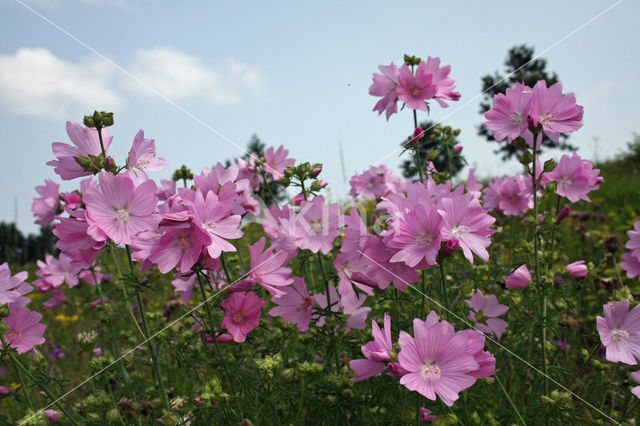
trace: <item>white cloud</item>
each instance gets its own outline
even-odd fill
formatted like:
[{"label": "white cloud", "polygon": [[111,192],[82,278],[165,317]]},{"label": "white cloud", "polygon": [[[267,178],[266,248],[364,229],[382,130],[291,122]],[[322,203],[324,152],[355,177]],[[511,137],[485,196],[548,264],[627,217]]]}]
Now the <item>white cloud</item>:
[{"label": "white cloud", "polygon": [[61,119],[80,116],[96,108],[113,111],[121,102],[119,96],[109,87],[114,68],[99,59],[74,63],[60,59],[45,48],[20,48],[14,55],[0,55],[0,102],[16,114]]},{"label": "white cloud", "polygon": [[[256,67],[233,60],[228,61],[215,67],[206,63],[200,58],[170,47],[155,47],[138,50],[129,71],[141,81],[170,99],[175,101],[192,98],[206,99],[218,104],[237,104],[244,98],[262,95],[266,83],[261,71]],[[126,84],[128,88],[141,93],[153,96],[153,92],[132,79],[127,79]]]}]

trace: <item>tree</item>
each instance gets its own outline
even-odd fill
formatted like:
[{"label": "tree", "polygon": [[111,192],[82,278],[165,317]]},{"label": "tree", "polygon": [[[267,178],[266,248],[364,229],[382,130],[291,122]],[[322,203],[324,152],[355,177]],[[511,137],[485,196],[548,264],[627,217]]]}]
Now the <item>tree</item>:
[{"label": "tree", "polygon": [[[454,154],[452,147],[459,143],[456,135],[454,134],[447,140],[451,157],[451,172],[449,169],[449,161],[447,153],[447,147],[442,142],[442,138],[438,137],[435,130],[443,126],[436,126],[434,122],[428,121],[420,123],[425,135],[419,146],[420,158],[424,168],[429,162],[433,162],[434,167],[440,172],[450,171],[453,178],[466,164],[462,156]],[[416,166],[413,157],[404,161],[401,166],[404,178],[418,179],[417,167]],[[401,145],[406,147],[406,141]]]},{"label": "tree", "polygon": [[[515,87],[517,82],[524,82],[527,86],[532,87],[540,80],[545,80],[548,86],[558,82],[558,77],[555,72],[551,73],[546,70],[546,60],[541,58],[534,59],[534,48],[524,44],[511,47],[504,62],[507,77],[502,76],[497,70],[493,75],[485,75],[482,79],[482,86],[483,96],[480,105],[480,113],[483,114],[492,108],[494,94],[505,93],[507,88]],[[560,137],[560,143],[557,144],[544,135],[542,142],[542,148],[557,148],[563,150],[575,151],[577,149],[567,142],[568,135],[563,133]],[[494,153],[501,153],[503,162],[521,153],[514,145],[509,143],[505,140],[499,143],[499,147]],[[485,137],[488,142],[496,142],[492,134],[485,126],[479,125],[478,134]]]},{"label": "tree", "polygon": [[0,263],[8,262],[12,264],[22,265],[40,259],[44,259],[45,254],[55,254],[57,251],[55,244],[56,239],[50,227],[41,227],[39,235],[29,234],[26,238],[17,228],[14,223],[8,223],[0,222]]}]

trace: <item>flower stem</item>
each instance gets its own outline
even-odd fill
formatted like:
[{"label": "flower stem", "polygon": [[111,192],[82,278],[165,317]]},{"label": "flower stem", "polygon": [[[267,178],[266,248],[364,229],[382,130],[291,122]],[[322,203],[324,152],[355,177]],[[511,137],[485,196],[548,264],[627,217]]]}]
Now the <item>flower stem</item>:
[{"label": "flower stem", "polygon": [[443,305],[444,306],[447,318],[449,318],[448,300],[447,295],[445,278],[444,265],[444,259],[439,259],[439,265],[441,280],[441,289]]},{"label": "flower stem", "polygon": [[23,393],[24,393],[27,403],[29,407],[30,408],[35,411],[35,409],[33,405],[30,397],[26,389],[25,382],[24,378],[23,378],[21,369],[16,366],[16,372],[17,372],[21,387]]},{"label": "flower stem", "polygon": [[538,215],[537,178],[537,141],[540,130],[533,130],[534,140],[532,174],[532,192],[534,204],[533,230],[534,242],[534,262],[536,289],[540,291],[541,319],[541,339],[544,379],[544,389],[545,395],[549,393],[546,342],[547,303],[546,288],[542,289],[540,285],[539,245],[538,230]]},{"label": "flower stem", "polygon": [[146,343],[151,355],[153,369],[158,383],[162,398],[163,403],[167,411],[170,411],[171,409],[164,386],[160,368],[154,347],[151,341],[144,310],[144,308],[140,294],[139,284],[132,259],[130,247],[126,245],[126,249],[130,270],[136,284],[135,291],[136,299],[142,321],[143,331]]},{"label": "flower stem", "polygon": [[97,129],[100,144],[102,155],[105,160],[106,158],[106,151],[105,151],[103,139],[102,134],[101,132],[102,128],[101,126],[96,126],[96,131]]},{"label": "flower stem", "polygon": [[505,396],[510,405],[513,409],[521,423],[526,426],[526,423],[519,412],[518,408],[516,406],[506,390],[500,379],[497,375],[493,375],[495,379]]},{"label": "flower stem", "polygon": [[[419,141],[416,142],[419,142],[414,145],[415,146],[414,150],[415,156],[414,156],[417,169],[420,182],[424,184],[424,181],[422,173],[422,164],[420,154],[420,150]],[[414,130],[418,128],[417,115],[416,110],[413,110],[413,112]],[[412,141],[415,142],[417,141]]]},{"label": "flower stem", "polygon": [[598,343],[594,348],[589,355],[587,359],[576,373],[572,378],[567,387],[570,388],[572,387],[575,381],[581,374],[589,363],[593,357],[598,351],[601,347],[601,343]]},{"label": "flower stem", "polygon": [[[326,275],[322,261],[322,258],[320,252],[317,252],[317,257],[319,265],[323,279],[326,293],[327,301],[327,307],[328,311],[327,316],[332,315],[332,309],[331,298],[330,293],[329,282]],[[330,350],[334,353],[336,372],[340,371],[339,364],[339,359],[338,355],[337,350],[334,345],[334,339],[330,339]]]}]

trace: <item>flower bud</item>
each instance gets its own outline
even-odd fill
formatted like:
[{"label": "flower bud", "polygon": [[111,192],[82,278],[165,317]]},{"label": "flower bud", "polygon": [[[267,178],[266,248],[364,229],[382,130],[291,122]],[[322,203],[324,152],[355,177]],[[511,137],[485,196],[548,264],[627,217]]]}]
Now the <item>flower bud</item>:
[{"label": "flower bud", "polygon": [[459,249],[460,245],[460,241],[455,237],[451,239],[446,241],[443,246],[442,250],[445,255],[450,255],[454,253]]},{"label": "flower bud", "polygon": [[557,167],[557,163],[552,159],[550,159],[544,162],[543,168],[544,172],[551,172]]},{"label": "flower bud", "polygon": [[581,278],[587,276],[588,270],[584,260],[580,260],[565,266],[569,276],[575,278]]},{"label": "flower bud", "polygon": [[310,177],[314,178],[318,176],[322,171],[323,170],[323,166],[321,163],[318,163],[314,164],[310,174]]},{"label": "flower bud", "polygon": [[116,171],[117,167],[115,160],[110,156],[109,156],[105,159],[104,164],[104,169],[107,171],[112,172],[112,173]]},{"label": "flower bud", "polygon": [[460,154],[463,150],[463,145],[461,144],[456,144],[453,148],[453,152],[456,154]]},{"label": "flower bud", "polygon": [[412,136],[409,141],[411,145],[416,145],[423,139],[424,139],[425,135],[424,131],[421,126],[419,126],[415,128],[415,129]]},{"label": "flower bud", "polygon": [[571,212],[571,210],[570,206],[567,205],[559,212],[556,218],[557,223],[561,222],[563,220],[569,216]]}]

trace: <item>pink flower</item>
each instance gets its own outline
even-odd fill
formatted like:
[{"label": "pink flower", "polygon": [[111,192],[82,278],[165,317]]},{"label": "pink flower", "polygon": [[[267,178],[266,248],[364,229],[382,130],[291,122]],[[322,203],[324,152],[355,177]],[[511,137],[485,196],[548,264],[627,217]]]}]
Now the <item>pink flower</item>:
[{"label": "pink flower", "polygon": [[527,287],[531,281],[531,276],[525,263],[523,265],[512,271],[512,273],[506,278],[505,283],[506,288],[517,288],[519,289]]},{"label": "pink flower", "polygon": [[401,366],[409,372],[400,378],[400,383],[412,391],[416,391],[428,399],[435,401],[437,394],[447,406],[451,406],[459,397],[459,392],[472,386],[476,380],[472,373],[480,368],[473,354],[467,353],[469,336],[463,332],[456,333],[452,325],[445,321],[432,323],[415,319],[413,324],[415,339],[404,331],[400,332],[399,342],[401,349],[398,358]]},{"label": "pink flower", "polygon": [[136,187],[131,178],[123,174],[115,176],[107,171],[99,174],[100,187],[91,186],[84,194],[84,199],[87,210],[86,218],[89,225],[88,232],[94,239],[99,240],[99,229],[117,244],[123,244],[130,245],[133,237],[136,233],[155,228],[157,221],[152,215],[157,205],[156,186],[153,181],[148,180]]},{"label": "pink flower", "polygon": [[238,343],[244,342],[248,333],[258,326],[261,313],[261,309],[265,302],[257,297],[253,292],[244,293],[236,292],[222,302],[222,306],[225,310],[225,312],[221,327],[227,329],[232,336],[234,341]]},{"label": "pink flower", "polygon": [[[64,180],[70,180],[79,177],[91,175],[93,172],[87,172],[75,159],[92,155],[96,156],[102,153],[97,130],[83,126],[77,123],[67,122],[66,127],[68,135],[71,141],[75,146],[73,146],[59,142],[54,142],[52,145],[53,152],[57,159],[47,162],[47,165],[53,166],[56,173]],[[105,152],[109,152],[108,151],[112,138],[105,129],[102,129],[102,134]]]},{"label": "pink flower", "polygon": [[634,230],[627,231],[629,239],[625,246],[630,252],[623,253],[621,256],[624,261],[619,264],[626,271],[629,278],[633,278],[640,275],[640,221],[636,221],[634,224]]},{"label": "pink flower", "polygon": [[384,314],[384,326],[382,330],[375,321],[372,321],[372,333],[374,340],[366,344],[361,347],[362,352],[366,359],[353,360],[349,362],[349,366],[355,373],[358,376],[350,380],[354,382],[367,379],[381,373],[387,366],[387,361],[391,361],[391,353],[393,346],[391,335],[391,320],[388,314]]},{"label": "pink flower", "polygon": [[499,340],[504,330],[508,325],[504,320],[496,318],[507,312],[509,308],[505,305],[500,304],[495,295],[484,296],[482,292],[478,290],[470,299],[465,301],[472,310],[468,315],[468,319],[474,322],[476,328],[484,333],[494,334]]},{"label": "pink flower", "polygon": [[371,308],[362,306],[367,297],[365,294],[358,295],[352,294],[348,294],[341,297],[340,302],[344,314],[349,316],[345,326],[345,334],[349,333],[352,328],[357,329],[362,329],[366,328],[366,319],[368,314],[371,310]]},{"label": "pink flower", "polygon": [[9,331],[5,334],[4,339],[10,347],[16,349],[19,355],[32,350],[35,346],[45,342],[44,333],[46,326],[39,323],[43,316],[39,313],[25,308],[18,308],[10,307],[10,315],[2,320],[9,327]]},{"label": "pink flower", "polygon": [[574,95],[571,93],[564,95],[562,93],[562,84],[559,82],[547,88],[545,80],[539,80],[533,88],[533,96],[529,114],[535,126],[541,124],[546,135],[551,139],[558,143],[559,133],[567,133],[575,131],[582,127],[583,107],[576,104]]},{"label": "pink flower", "polygon": [[418,65],[415,75],[405,63],[400,69],[398,75],[399,82],[396,91],[398,99],[406,104],[407,107],[416,110],[420,110],[428,112],[428,107],[426,101],[436,96],[437,88],[433,81],[434,76],[427,68],[427,63],[423,61]]},{"label": "pink flower", "polygon": [[177,266],[180,273],[188,273],[201,255],[204,249],[210,245],[211,241],[210,235],[199,226],[195,225],[192,221],[186,221],[186,227],[168,227],[162,236],[151,250],[148,259],[157,265],[161,273],[166,274]]},{"label": "pink flower", "polygon": [[428,423],[433,422],[436,418],[436,416],[431,414],[433,413],[430,410],[423,407],[420,407],[420,421],[423,422]]},{"label": "pink flower", "polygon": [[528,129],[528,117],[533,96],[532,89],[521,83],[517,83],[515,88],[507,88],[505,94],[498,93],[494,96],[492,109],[483,114],[488,121],[484,124],[492,133],[497,142],[507,139],[509,143],[515,139],[528,133],[532,141],[533,136]]},{"label": "pink flower", "polygon": [[391,257],[390,262],[404,262],[410,267],[414,267],[424,260],[429,265],[436,265],[436,256],[439,250],[442,239],[441,233],[442,217],[433,203],[432,199],[430,198],[414,205],[412,209],[401,214],[394,218],[388,233],[384,238],[385,243],[388,247],[399,250]]},{"label": "pink flower", "polygon": [[488,214],[482,207],[472,194],[467,193],[439,200],[438,205],[439,212],[442,216],[442,240],[458,239],[465,257],[470,263],[474,263],[473,254],[474,253],[485,262],[489,260],[489,254],[487,248],[491,243],[491,236],[497,231],[490,229],[496,219]]},{"label": "pink flower", "polygon": [[[638,371],[631,373],[631,377],[636,383],[640,383],[640,371]],[[634,395],[639,398],[640,398],[640,386],[635,386],[631,391],[633,395]]]},{"label": "pink flower", "polygon": [[0,305],[17,302],[21,295],[17,288],[22,284],[27,277],[24,273],[16,274],[15,276],[11,276],[11,272],[7,263],[6,262],[0,265]]},{"label": "pink flower", "polygon": [[629,309],[630,303],[628,299],[612,304],[604,305],[604,317],[597,316],[597,329],[601,339],[602,343],[606,348],[606,360],[613,362],[621,362],[632,365],[637,365],[636,359],[640,357],[640,305],[635,306],[630,312]]},{"label": "pink flower", "polygon": [[241,218],[239,215],[232,215],[231,212],[233,207],[233,203],[220,201],[217,195],[211,191],[206,195],[206,201],[202,192],[196,191],[195,196],[195,200],[192,206],[195,222],[200,224],[204,230],[208,232],[211,238],[211,243],[207,248],[209,255],[213,258],[218,258],[222,252],[235,252],[236,248],[225,239],[237,239],[243,236],[243,232],[239,229]]},{"label": "pink flower", "polygon": [[168,167],[168,163],[164,159],[156,157],[156,149],[154,139],[144,139],[144,132],[141,128],[134,138],[133,144],[129,152],[129,156],[127,162],[127,167],[130,175],[137,185],[147,180],[146,170],[152,171],[156,171],[164,169]]},{"label": "pink flower", "polygon": [[453,91],[455,84],[454,80],[448,76],[450,72],[451,66],[449,65],[440,68],[440,59],[436,58],[428,57],[425,68],[425,72],[432,74],[432,82],[436,87],[436,92],[433,98],[444,108],[448,107],[448,104],[442,100],[444,99],[458,101],[461,97],[460,93]]},{"label": "pink flower", "polygon": [[51,409],[48,409],[43,411],[45,415],[50,421],[55,423],[59,422],[63,420],[63,413],[59,411]]},{"label": "pink flower", "polygon": [[262,286],[274,296],[283,295],[282,290],[275,288],[286,286],[293,283],[294,279],[291,276],[292,269],[284,266],[286,260],[287,254],[281,251],[273,253],[270,249],[265,250],[265,238],[263,237],[253,245],[249,245],[250,261],[250,267],[249,277],[253,278],[258,284]]},{"label": "pink flower", "polygon": [[76,192],[71,192],[67,193],[63,193],[58,196],[63,200],[65,204],[64,208],[74,210],[80,207],[82,203],[82,199],[80,195]]},{"label": "pink flower", "polygon": [[36,191],[42,196],[38,198],[34,198],[31,209],[36,219],[35,223],[46,228],[54,219],[59,205],[59,185],[48,179],[47,179],[44,186],[36,186]]},{"label": "pink flower", "polygon": [[584,260],[580,260],[575,262],[571,263],[566,266],[566,269],[570,277],[577,278],[581,278],[586,276],[588,272],[587,267]]},{"label": "pink flower", "polygon": [[74,262],[78,263],[84,266],[92,265],[102,249],[106,244],[106,239],[101,237],[99,241],[94,239],[87,233],[88,229],[88,225],[85,219],[85,210],[77,210],[72,213],[72,218],[61,217],[57,216],[58,223],[54,226],[53,233],[58,239],[56,245],[63,253],[72,258]]},{"label": "pink flower", "polygon": [[278,305],[269,311],[270,316],[280,317],[287,321],[296,324],[298,331],[305,332],[309,330],[309,326],[312,316],[315,299],[309,295],[307,288],[303,279],[298,277],[292,277],[294,281],[292,285],[282,289],[282,294],[277,296],[272,297],[272,302]]},{"label": "pink flower", "polygon": [[384,165],[375,167],[374,165],[362,173],[354,175],[350,180],[351,189],[349,194],[353,197],[371,198],[373,199],[385,196],[390,192],[395,190],[399,179],[393,175],[393,171]]},{"label": "pink flower", "polygon": [[66,282],[70,289],[79,284],[78,274],[83,267],[76,262],[74,262],[72,258],[63,253],[61,253],[58,259],[57,259],[50,255],[45,255],[45,259],[46,263],[39,260],[37,262],[39,269],[36,273],[40,278],[48,282],[52,287],[57,288],[61,286]]},{"label": "pink flower", "polygon": [[265,171],[272,175],[273,179],[277,181],[284,177],[284,171],[286,168],[295,164],[295,159],[291,158],[287,158],[289,151],[285,149],[281,144],[275,152],[273,147],[269,147],[265,152],[264,156],[265,160]]},{"label": "pink flower", "polygon": [[599,174],[599,169],[593,169],[593,165],[590,161],[581,159],[575,152],[573,156],[563,155],[555,169],[543,177],[543,184],[551,181],[558,182],[556,193],[567,198],[574,203],[580,200],[591,201],[588,195],[588,193],[599,188],[599,183],[605,180]]},{"label": "pink flower", "polygon": [[341,224],[342,218],[340,214],[338,204],[324,205],[324,196],[320,195],[310,201],[302,202],[300,212],[295,218],[296,234],[297,237],[296,244],[300,249],[308,249],[314,253],[320,251],[325,254],[329,253],[333,247],[333,241],[339,234],[339,227]]},{"label": "pink flower", "polygon": [[65,303],[67,299],[63,289],[62,288],[58,288],[53,290],[51,294],[51,298],[47,301],[42,304],[45,309],[50,309],[57,306],[61,305]]},{"label": "pink flower", "polygon": [[369,94],[373,96],[383,97],[376,104],[373,109],[373,111],[377,111],[379,115],[385,112],[387,121],[391,115],[397,112],[397,95],[396,91],[399,81],[399,69],[392,63],[387,66],[381,65],[378,67],[382,74],[373,74],[373,83],[369,89]]}]

